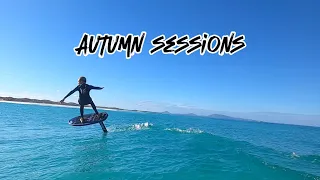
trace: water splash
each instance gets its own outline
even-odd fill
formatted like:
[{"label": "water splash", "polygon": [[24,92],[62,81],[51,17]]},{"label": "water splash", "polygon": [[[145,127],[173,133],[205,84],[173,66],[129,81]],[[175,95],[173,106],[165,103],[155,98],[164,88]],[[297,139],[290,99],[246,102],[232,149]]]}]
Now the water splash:
[{"label": "water splash", "polygon": [[115,125],[113,125],[108,128],[107,127],[108,131],[113,132],[117,132],[130,131],[141,130],[145,130],[150,129],[153,125],[152,123],[146,122],[144,123],[137,123],[129,125],[113,126]]},{"label": "water splash", "polygon": [[301,157],[294,152],[292,152],[291,157],[296,158],[298,158]]},{"label": "water splash", "polygon": [[146,122],[144,123],[134,124],[132,127],[133,129],[138,130],[149,128],[154,125],[151,123]]},{"label": "water splash", "polygon": [[167,128],[164,130],[168,131],[172,131],[176,132],[185,133],[198,134],[203,133],[205,132],[199,129],[188,128],[188,129],[171,128]]}]

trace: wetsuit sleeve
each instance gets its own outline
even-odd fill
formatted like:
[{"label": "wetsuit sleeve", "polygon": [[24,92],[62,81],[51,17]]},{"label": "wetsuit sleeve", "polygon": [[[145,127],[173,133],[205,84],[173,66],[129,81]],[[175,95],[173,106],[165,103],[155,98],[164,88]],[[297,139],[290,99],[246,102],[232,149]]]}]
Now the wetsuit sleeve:
[{"label": "wetsuit sleeve", "polygon": [[89,85],[90,90],[91,89],[95,89],[100,90],[104,88],[98,87],[94,87],[96,86]]},{"label": "wetsuit sleeve", "polygon": [[67,94],[63,99],[65,99],[71,95],[78,90],[78,86],[76,87]]}]

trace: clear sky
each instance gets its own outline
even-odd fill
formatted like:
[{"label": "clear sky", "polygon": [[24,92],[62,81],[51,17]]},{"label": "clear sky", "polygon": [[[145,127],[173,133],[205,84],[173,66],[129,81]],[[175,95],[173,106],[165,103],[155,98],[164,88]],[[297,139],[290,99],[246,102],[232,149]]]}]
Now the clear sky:
[{"label": "clear sky", "polygon": [[[79,1],[40,1],[33,0],[29,1],[3,1],[0,5],[1,42],[0,65],[1,88],[0,95],[9,95],[35,97],[59,100],[77,85],[78,76],[86,76],[89,84],[106,87],[101,91],[93,91],[91,94],[97,105],[101,105],[161,111],[181,111],[186,110],[198,113],[213,111],[246,112],[275,112],[305,114],[320,114],[320,59],[317,43],[320,39],[319,1],[314,0],[298,1],[256,1],[252,0],[208,1],[203,0],[191,1],[178,0],[150,1],[146,0],[136,1]],[[158,53],[150,57],[148,52],[151,47],[151,39],[162,34],[168,37],[174,34],[194,36],[204,32],[221,36],[230,34],[233,30],[239,35],[244,34],[247,47],[232,56],[207,53],[201,57],[198,51],[189,56],[182,52],[177,56]],[[119,34],[126,35],[130,33],[138,35],[145,30],[147,34],[142,53],[127,60],[124,52],[107,55],[101,60],[97,54],[84,57],[77,57],[72,49],[78,45],[84,31],[90,34]],[[76,101],[77,97],[73,96],[65,101]]]}]

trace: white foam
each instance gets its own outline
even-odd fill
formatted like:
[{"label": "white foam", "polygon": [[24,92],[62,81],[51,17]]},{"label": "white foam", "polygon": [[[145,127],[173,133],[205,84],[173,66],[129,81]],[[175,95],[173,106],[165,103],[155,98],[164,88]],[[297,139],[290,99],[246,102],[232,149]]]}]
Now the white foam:
[{"label": "white foam", "polygon": [[139,130],[151,127],[152,126],[154,125],[152,123],[144,122],[146,123],[141,123],[135,124],[132,126],[134,129]]},{"label": "white foam", "polygon": [[199,134],[205,132],[199,129],[188,128],[188,129],[171,128],[167,128],[164,130],[169,131],[173,131],[183,133],[190,133]]},{"label": "white foam", "polygon": [[115,132],[131,131],[140,130],[146,130],[153,126],[153,124],[148,122],[144,122],[146,123],[135,123],[131,125],[121,126],[117,126],[111,125],[108,129],[107,127],[108,131]]},{"label": "white foam", "polygon": [[296,158],[301,157],[294,152],[292,152],[291,156],[294,157],[298,157]]}]

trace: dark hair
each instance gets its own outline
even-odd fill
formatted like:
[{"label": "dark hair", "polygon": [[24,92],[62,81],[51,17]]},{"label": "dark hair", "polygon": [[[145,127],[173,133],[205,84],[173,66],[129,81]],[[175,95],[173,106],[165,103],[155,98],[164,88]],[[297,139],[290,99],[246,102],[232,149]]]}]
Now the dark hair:
[{"label": "dark hair", "polygon": [[83,76],[81,76],[78,81],[81,81],[86,83],[86,78]]}]

